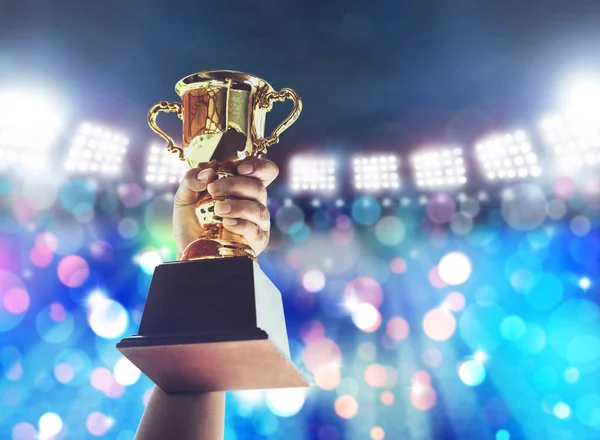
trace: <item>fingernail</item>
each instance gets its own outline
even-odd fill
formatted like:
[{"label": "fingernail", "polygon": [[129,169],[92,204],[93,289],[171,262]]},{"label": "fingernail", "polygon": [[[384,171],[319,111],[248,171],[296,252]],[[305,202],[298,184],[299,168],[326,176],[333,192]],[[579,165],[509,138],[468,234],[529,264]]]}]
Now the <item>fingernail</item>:
[{"label": "fingernail", "polygon": [[246,175],[252,173],[252,172],[254,168],[251,164],[247,163],[244,163],[239,166],[238,166],[237,170],[239,174]]},{"label": "fingernail", "polygon": [[208,189],[211,194],[217,193],[217,192],[221,191],[223,187],[223,183],[219,180],[215,180],[217,181],[212,182],[208,185]]},{"label": "fingernail", "polygon": [[223,218],[223,224],[226,225],[230,226],[237,225],[238,223],[238,219],[232,218]]},{"label": "fingernail", "polygon": [[215,213],[218,215],[226,214],[230,212],[231,212],[231,204],[228,202],[218,202],[215,207]]},{"label": "fingernail", "polygon": [[203,170],[197,174],[197,180],[200,181],[206,181],[208,180],[208,176],[210,173],[210,169],[207,169]]}]

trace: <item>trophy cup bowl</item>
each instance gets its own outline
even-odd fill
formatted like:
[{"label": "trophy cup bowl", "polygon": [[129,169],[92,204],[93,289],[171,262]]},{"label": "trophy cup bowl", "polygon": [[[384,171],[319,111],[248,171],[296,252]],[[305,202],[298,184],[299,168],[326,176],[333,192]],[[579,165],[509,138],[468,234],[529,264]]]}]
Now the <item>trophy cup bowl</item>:
[{"label": "trophy cup bowl", "polygon": [[[180,393],[294,387],[305,387],[309,384],[297,367],[291,362],[281,294],[260,268],[253,250],[242,236],[226,230],[214,210],[217,201],[206,190],[197,201],[195,212],[203,233],[185,248],[180,261],[161,264],[155,269],[137,335],[121,340],[117,345],[118,350],[167,393]],[[175,89],[183,103],[158,102],[150,110],[147,118],[151,128],[167,141],[168,150],[177,154],[193,168],[213,168],[219,178],[235,175],[240,161],[265,154],[268,148],[278,142],[280,134],[295,122],[301,111],[301,98],[291,89],[274,90],[266,81],[246,73],[222,70],[202,72],[185,77],[177,83]],[[183,122],[183,146],[177,146],[169,135],[158,127],[156,119],[159,112],[175,112]],[[270,136],[264,137],[265,119],[275,101],[293,100],[293,109],[286,119],[278,125]]]}]

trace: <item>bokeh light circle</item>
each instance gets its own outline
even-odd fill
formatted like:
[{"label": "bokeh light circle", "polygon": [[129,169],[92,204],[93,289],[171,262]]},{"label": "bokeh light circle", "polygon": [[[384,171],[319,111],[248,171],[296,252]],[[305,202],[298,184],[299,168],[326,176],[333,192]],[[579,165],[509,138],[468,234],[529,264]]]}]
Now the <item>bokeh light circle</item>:
[{"label": "bokeh light circle", "polygon": [[474,387],[480,385],[484,380],[486,376],[486,371],[484,365],[480,362],[474,359],[472,359],[464,362],[459,365],[458,370],[458,374],[462,382],[469,386]]},{"label": "bokeh light circle", "polygon": [[458,252],[452,252],[445,255],[440,261],[438,267],[438,271],[441,278],[446,284],[453,285],[459,285],[465,283],[470,277],[472,269],[471,261],[464,253]]},{"label": "bokeh light circle", "polygon": [[39,438],[38,433],[36,429],[32,424],[25,422],[20,422],[15,425],[12,430],[12,435],[11,440],[34,440]]},{"label": "bokeh light circle", "polygon": [[90,273],[88,264],[83,258],[77,255],[73,255],[62,258],[58,265],[57,272],[58,276],[61,282],[68,287],[80,287],[86,280]]},{"label": "bokeh light circle", "polygon": [[341,380],[341,376],[340,371],[338,366],[334,364],[326,364],[318,367],[315,373],[314,377],[316,385],[320,388],[324,390],[333,390],[339,386]]},{"label": "bokeh light circle", "polygon": [[25,305],[24,296],[20,291],[26,292],[25,287],[22,281],[18,276],[11,272],[6,270],[0,269],[0,332],[4,332],[12,329],[19,325],[26,314],[25,310],[21,313],[14,313],[13,310],[22,310]]},{"label": "bokeh light circle", "polygon": [[106,435],[115,422],[114,419],[99,411],[95,411],[90,413],[86,420],[86,426],[91,435],[98,436],[102,436]]},{"label": "bokeh light circle", "polygon": [[435,308],[426,313],[423,319],[423,330],[428,337],[436,341],[444,341],[449,339],[454,333],[456,329],[456,321],[453,314],[443,308]]},{"label": "bokeh light circle", "polygon": [[370,277],[358,277],[349,282],[344,292],[345,301],[351,304],[354,303],[367,303],[372,305],[377,308],[377,307],[381,306],[383,299],[383,291],[381,285],[374,279]]},{"label": "bokeh light circle", "polygon": [[125,332],[129,323],[129,315],[123,306],[118,302],[108,298],[100,298],[92,304],[92,309],[88,316],[88,323],[95,334],[104,339],[115,339],[121,337]]},{"label": "bokeh light circle", "polygon": [[379,327],[381,323],[381,316],[378,310],[372,305],[368,303],[361,303],[352,308],[352,320],[357,327],[363,331],[369,333],[376,331]]},{"label": "bokeh light circle", "polygon": [[365,369],[364,376],[365,381],[370,387],[376,388],[385,386],[388,380],[388,374],[387,370],[383,365],[379,364],[371,364]]},{"label": "bokeh light circle", "polygon": [[120,358],[116,363],[114,367],[114,377],[116,381],[122,385],[127,386],[132,385],[137,382],[141,375],[141,371],[130,361],[126,358]]},{"label": "bokeh light circle", "polygon": [[382,211],[381,205],[378,200],[371,196],[361,196],[353,202],[351,211],[354,221],[359,224],[365,226],[369,226],[375,224],[380,218]]},{"label": "bokeh light circle", "polygon": [[392,317],[388,322],[386,326],[386,332],[390,338],[396,341],[404,340],[408,337],[410,328],[408,322],[404,319],[400,317]]},{"label": "bokeh light circle", "polygon": [[435,404],[437,400],[437,394],[434,389],[427,385],[418,384],[418,385],[412,387],[410,397],[411,404],[417,409],[423,411],[427,411],[431,409]]},{"label": "bokeh light circle", "polygon": [[526,329],[526,325],[522,318],[518,316],[514,315],[510,315],[505,317],[502,321],[500,330],[503,337],[510,341],[514,341],[520,339],[525,333]]},{"label": "bokeh light circle", "polygon": [[50,437],[59,434],[63,428],[63,422],[59,415],[55,413],[51,412],[47,412],[40,417],[38,424],[40,435]]},{"label": "bokeh light circle", "polygon": [[310,269],[305,272],[302,277],[302,284],[305,290],[315,293],[320,291],[324,288],[326,281],[325,275],[318,269]]},{"label": "bokeh light circle", "polygon": [[334,405],[334,409],[336,413],[340,418],[345,419],[351,419],[357,414],[358,410],[358,403],[354,397],[350,395],[340,395],[335,401]]},{"label": "bokeh light circle", "polygon": [[531,183],[522,183],[503,191],[501,205],[501,213],[506,222],[514,229],[524,231],[533,230],[542,224],[546,217],[547,213],[547,201],[545,193],[538,185]]},{"label": "bokeh light circle", "polygon": [[330,364],[337,365],[341,365],[342,359],[342,353],[340,347],[332,339],[323,338],[308,342],[303,352],[302,359],[306,367],[310,372],[315,373],[320,366]]},{"label": "bokeh light circle", "polygon": [[380,219],[375,226],[375,236],[380,243],[386,246],[394,246],[402,242],[405,236],[405,228],[403,223],[397,216],[385,216]]},{"label": "bokeh light circle", "polygon": [[290,417],[296,415],[302,408],[306,399],[306,389],[302,388],[285,388],[281,389],[270,389],[266,391],[266,404],[272,413],[280,417]]},{"label": "bokeh light circle", "polygon": [[434,223],[439,224],[443,224],[448,222],[452,219],[456,212],[456,203],[452,197],[444,193],[438,193],[429,198],[426,207],[427,217]]}]

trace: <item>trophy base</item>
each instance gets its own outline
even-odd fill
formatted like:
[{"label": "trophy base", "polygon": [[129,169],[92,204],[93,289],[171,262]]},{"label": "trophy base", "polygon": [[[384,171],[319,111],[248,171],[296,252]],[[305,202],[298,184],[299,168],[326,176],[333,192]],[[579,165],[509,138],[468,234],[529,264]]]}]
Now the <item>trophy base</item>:
[{"label": "trophy base", "polygon": [[303,387],[310,386],[291,360],[281,294],[256,263],[247,257],[185,261],[160,264],[155,270],[137,335],[124,339],[117,344],[118,350],[167,393],[181,393],[274,388]]},{"label": "trophy base", "polygon": [[254,334],[218,334],[154,337],[133,337],[122,340],[118,345],[118,349],[137,366],[166,393],[185,393],[293,387],[308,387],[309,384],[298,369],[274,343],[269,339],[264,331],[258,329]]}]

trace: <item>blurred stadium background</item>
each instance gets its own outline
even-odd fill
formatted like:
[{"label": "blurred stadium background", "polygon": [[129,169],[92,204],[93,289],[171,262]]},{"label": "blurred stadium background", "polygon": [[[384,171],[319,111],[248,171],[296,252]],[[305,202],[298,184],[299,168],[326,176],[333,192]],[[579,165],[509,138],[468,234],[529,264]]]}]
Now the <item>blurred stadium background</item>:
[{"label": "blurred stadium background", "polygon": [[[311,389],[228,393],[225,439],[410,440],[591,440],[600,438],[600,64],[600,8],[596,0],[504,2],[402,2],[383,0],[367,11],[361,2],[260,1],[252,6],[235,0],[203,6],[203,15],[195,14],[196,2],[136,4],[132,2],[0,2],[0,439],[132,439],[153,384],[114,349],[120,338],[136,333],[155,265],[175,259],[171,225],[172,195],[185,168],[145,126],[146,111],[155,101],[176,99],[171,87],[182,77],[198,70],[233,68],[262,76],[277,88],[290,86],[303,96],[303,115],[267,156],[281,166],[281,176],[268,188],[273,232],[269,248],[258,258],[263,269],[282,291],[293,359],[315,379]],[[272,127],[286,114],[285,105],[270,112],[266,123]],[[163,118],[168,133],[182,131],[175,116]]]},{"label": "blurred stadium background", "polygon": [[[399,438],[583,439],[600,437],[600,309],[598,305],[600,176],[600,113],[589,107],[600,103],[600,84],[587,82],[583,99],[553,115],[541,117],[539,126],[495,132],[468,146],[446,145],[413,148],[410,155],[385,150],[378,153],[321,155],[299,151],[281,166],[283,175],[268,199],[274,225],[270,247],[260,257],[261,266],[284,294],[293,359],[314,377],[315,386],[308,390],[281,390],[229,393],[227,403],[227,439],[275,438],[370,439]],[[0,179],[0,389],[2,438],[132,438],[153,384],[114,349],[118,339],[136,333],[154,266],[175,259],[170,220],[173,194],[186,166],[148,135],[143,162],[128,153],[127,127],[108,127],[85,121],[70,128],[35,90],[0,94],[0,144],[3,170]]]}]

